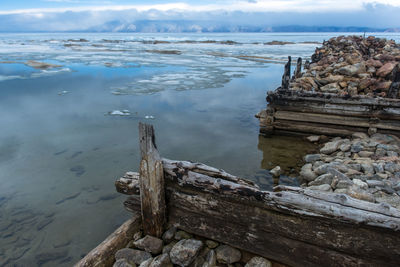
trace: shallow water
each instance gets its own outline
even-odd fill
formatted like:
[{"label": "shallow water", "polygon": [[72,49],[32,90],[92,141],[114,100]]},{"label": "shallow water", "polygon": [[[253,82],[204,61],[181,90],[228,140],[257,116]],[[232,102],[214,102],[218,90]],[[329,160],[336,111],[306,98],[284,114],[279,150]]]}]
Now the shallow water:
[{"label": "shallow water", "polygon": [[[265,106],[266,91],[275,89],[279,85],[283,67],[282,63],[287,55],[309,57],[317,44],[300,43],[304,41],[322,41],[329,38],[330,34],[212,34],[208,35],[126,34],[1,34],[0,39],[0,182],[0,266],[71,266],[130,216],[122,207],[124,197],[115,192],[114,180],[129,170],[138,170],[139,159],[137,126],[140,121],[154,124],[160,153],[165,158],[199,161],[225,170],[233,174],[254,180],[264,189],[270,190],[274,184],[297,184],[296,179],[286,176],[274,182],[267,170],[281,164],[286,174],[295,174],[300,158],[312,147],[296,138],[284,137],[263,138],[258,136],[258,120],[253,116]],[[53,69],[35,69],[24,64],[28,59],[62,65]],[[290,45],[274,46],[262,44],[274,40],[298,42]],[[84,37],[88,42],[75,41]],[[227,45],[228,39],[237,43]]]}]

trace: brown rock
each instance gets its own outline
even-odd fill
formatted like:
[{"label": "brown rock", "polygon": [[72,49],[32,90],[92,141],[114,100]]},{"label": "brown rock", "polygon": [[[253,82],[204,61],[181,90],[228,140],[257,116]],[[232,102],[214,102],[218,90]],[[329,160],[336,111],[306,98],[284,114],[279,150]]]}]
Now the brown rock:
[{"label": "brown rock", "polygon": [[388,90],[390,87],[392,83],[391,81],[386,81],[384,82],[380,82],[374,85],[372,89],[375,90]]},{"label": "brown rock", "polygon": [[397,63],[395,62],[389,62],[385,64],[377,70],[376,75],[381,77],[385,77],[392,72],[393,68],[395,67]]},{"label": "brown rock", "polygon": [[383,64],[378,60],[370,59],[366,61],[366,65],[369,67],[372,67],[370,66],[377,68],[379,68],[383,66]]}]

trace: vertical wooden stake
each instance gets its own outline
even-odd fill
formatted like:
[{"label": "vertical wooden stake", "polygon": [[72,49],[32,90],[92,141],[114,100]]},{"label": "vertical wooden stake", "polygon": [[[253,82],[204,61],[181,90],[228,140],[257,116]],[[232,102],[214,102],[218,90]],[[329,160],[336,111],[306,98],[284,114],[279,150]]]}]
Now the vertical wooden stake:
[{"label": "vertical wooden stake", "polygon": [[157,237],[161,237],[163,232],[163,226],[165,222],[165,194],[164,185],[163,164],[155,143],[155,138],[153,126],[147,124],[139,123],[139,134],[141,155],[140,172],[140,189],[141,209],[143,228],[145,234]]},{"label": "vertical wooden stake", "polygon": [[284,90],[288,90],[289,88],[290,79],[291,71],[291,56],[288,56],[288,61],[285,65],[284,69],[284,73],[282,77],[282,82],[281,89]]}]

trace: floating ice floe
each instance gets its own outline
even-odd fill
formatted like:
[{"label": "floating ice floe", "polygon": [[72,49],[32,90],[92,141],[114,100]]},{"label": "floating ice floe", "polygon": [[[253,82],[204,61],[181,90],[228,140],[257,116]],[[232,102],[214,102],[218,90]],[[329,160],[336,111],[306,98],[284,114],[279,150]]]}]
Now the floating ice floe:
[{"label": "floating ice floe", "polygon": [[115,110],[108,112],[108,115],[115,116],[130,116],[131,114],[132,113],[128,110]]},{"label": "floating ice floe", "polygon": [[65,95],[69,93],[69,91],[64,91],[66,90],[59,92],[58,95]]},{"label": "floating ice floe", "polygon": [[145,119],[155,119],[155,117],[151,115],[147,115],[146,114]]}]

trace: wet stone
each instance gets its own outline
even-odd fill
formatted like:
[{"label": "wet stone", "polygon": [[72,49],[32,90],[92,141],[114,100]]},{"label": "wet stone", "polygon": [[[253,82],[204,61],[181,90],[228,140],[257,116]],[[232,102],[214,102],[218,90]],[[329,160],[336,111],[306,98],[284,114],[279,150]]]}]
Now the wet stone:
[{"label": "wet stone", "polygon": [[150,264],[149,267],[171,267],[173,266],[170,260],[169,254],[165,253],[154,258]]},{"label": "wet stone", "polygon": [[196,257],[194,261],[190,264],[190,267],[203,267],[203,266],[205,263],[205,259],[203,257],[199,256],[197,257]]},{"label": "wet stone", "polygon": [[162,236],[163,241],[166,243],[170,243],[174,238],[176,231],[176,227],[172,227],[170,228],[165,232],[164,233]]},{"label": "wet stone", "polygon": [[[208,248],[212,249],[216,248],[219,244],[218,242],[211,240],[206,240],[205,243]],[[400,188],[399,189],[400,191]]]},{"label": "wet stone", "polygon": [[306,180],[307,181],[313,181],[317,176],[317,174],[312,171],[312,164],[308,163],[303,166],[300,172],[300,176]]},{"label": "wet stone", "polygon": [[304,158],[305,162],[310,163],[317,161],[321,159],[321,155],[319,154],[308,154],[310,155],[306,155]]},{"label": "wet stone", "polygon": [[181,231],[177,231],[174,236],[175,241],[176,240],[189,239],[193,237],[192,235],[184,231],[180,230]]},{"label": "wet stone", "polygon": [[140,267],[149,267],[153,260],[153,258],[150,258],[142,262],[139,266]]},{"label": "wet stone", "polygon": [[217,259],[215,250],[211,250],[207,253],[205,262],[206,266],[216,266]]},{"label": "wet stone", "polygon": [[226,264],[231,264],[240,261],[241,257],[241,253],[239,250],[227,245],[220,245],[220,246],[216,248],[216,252],[217,260],[218,262]]},{"label": "wet stone", "polygon": [[129,263],[128,262],[126,259],[120,259],[116,261],[113,265],[113,267],[136,267],[136,266],[134,263],[133,265]]},{"label": "wet stone", "polygon": [[158,254],[162,251],[163,242],[161,239],[148,235],[145,236],[145,237],[134,242],[134,245],[138,248],[144,250],[153,254],[153,255]]},{"label": "wet stone", "polygon": [[170,241],[172,242],[168,244],[163,247],[162,253],[167,253],[169,254],[172,248],[177,242],[178,241]]},{"label": "wet stone", "polygon": [[330,185],[328,184],[321,184],[323,185],[318,185],[306,187],[309,188],[307,189],[320,191],[324,191],[328,192],[333,190],[332,189]]},{"label": "wet stone", "polygon": [[151,254],[148,252],[143,251],[134,249],[126,248],[124,248],[116,252],[115,257],[116,260],[121,259],[126,259],[128,263],[140,264],[144,261],[148,259],[152,258]]},{"label": "wet stone", "polygon": [[268,260],[264,258],[260,257],[254,257],[244,266],[247,267],[272,267],[272,263]]},{"label": "wet stone", "polygon": [[203,244],[200,240],[190,239],[182,239],[184,240],[180,240],[177,244],[175,244],[170,252],[170,258],[172,263],[181,266],[188,266],[192,263],[199,253],[203,246]]},{"label": "wet stone", "polygon": [[330,185],[332,183],[333,175],[328,173],[329,174],[324,174],[318,177],[313,181],[308,184],[311,186],[316,186],[324,184],[326,184]]}]

